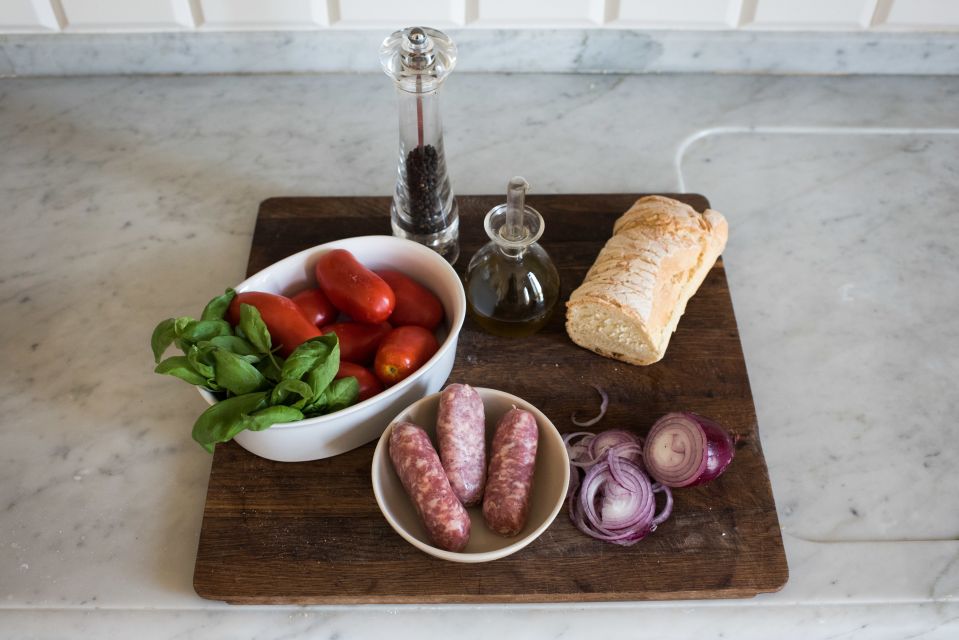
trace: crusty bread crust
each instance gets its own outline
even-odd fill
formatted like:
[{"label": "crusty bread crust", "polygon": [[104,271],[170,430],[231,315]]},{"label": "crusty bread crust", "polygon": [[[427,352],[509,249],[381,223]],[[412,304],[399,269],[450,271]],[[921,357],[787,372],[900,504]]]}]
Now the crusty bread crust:
[{"label": "crusty bread crust", "polygon": [[727,221],[720,213],[709,209],[701,215],[688,205],[663,196],[648,196],[640,199],[615,222],[613,235],[600,252],[581,285],[571,295],[567,305],[567,333],[575,343],[602,355],[633,364],[651,364],[661,359],[690,298],[696,292],[725,246],[728,235]]}]

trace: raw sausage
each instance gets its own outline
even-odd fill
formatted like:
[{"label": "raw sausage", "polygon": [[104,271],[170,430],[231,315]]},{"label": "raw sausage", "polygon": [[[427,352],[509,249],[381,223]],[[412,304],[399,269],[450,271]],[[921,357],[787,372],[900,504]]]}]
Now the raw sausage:
[{"label": "raw sausage", "polygon": [[528,514],[538,441],[538,428],[534,416],[528,412],[514,407],[504,415],[497,425],[492,444],[489,472],[483,503],[483,516],[489,528],[503,536],[514,536],[524,528]]},{"label": "raw sausage", "polygon": [[437,454],[425,431],[412,423],[401,422],[392,425],[389,443],[389,450],[391,461],[405,489],[427,529],[430,539],[440,548],[451,551],[461,551],[467,544],[470,534],[470,517],[453,492]]},{"label": "raw sausage", "polygon": [[485,416],[483,402],[476,390],[468,385],[452,384],[446,387],[440,396],[437,420],[437,434],[440,458],[453,491],[465,507],[473,506],[481,503],[486,477]]}]

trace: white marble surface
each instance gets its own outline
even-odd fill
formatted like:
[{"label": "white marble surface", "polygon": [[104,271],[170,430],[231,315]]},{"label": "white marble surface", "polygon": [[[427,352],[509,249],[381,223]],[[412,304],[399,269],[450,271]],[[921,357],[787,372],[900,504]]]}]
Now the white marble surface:
[{"label": "white marble surface", "polygon": [[526,637],[623,636],[642,624],[648,637],[945,638],[959,637],[959,508],[950,471],[959,459],[952,437],[958,355],[955,322],[959,260],[952,244],[957,230],[958,79],[674,76],[464,75],[450,77],[444,108],[450,169],[458,193],[496,193],[513,173],[523,173],[538,192],[594,192],[686,189],[705,193],[731,219],[733,234],[726,258],[792,575],[784,591],[750,600],[565,606],[236,608],[201,600],[191,590],[192,571],[210,458],[190,440],[189,426],[203,405],[192,389],[151,374],[148,334],[159,317],[200,308],[212,293],[242,277],[258,202],[274,195],[388,194],[392,186],[395,129],[392,90],[382,75],[138,78],[7,79],[0,87],[0,393],[0,637],[291,637],[449,634],[484,638],[523,626]]},{"label": "white marble surface", "polygon": [[[811,74],[959,74],[959,34],[952,32],[834,32],[633,30],[616,28],[513,29],[451,28],[449,32],[460,49],[459,70],[472,72],[683,73],[693,72]],[[318,31],[184,32],[107,34],[56,34],[0,35],[0,75],[177,74],[217,73],[380,72],[376,51],[391,29],[333,29]]]},{"label": "white marble surface", "polygon": [[[730,239],[728,268],[757,405],[770,469],[782,491],[779,506],[784,531],[810,541],[909,540],[955,540],[959,534],[959,503],[950,477],[959,449],[950,417],[959,413],[956,381],[959,377],[959,249],[953,242],[959,235],[959,165],[959,132],[873,135],[835,134],[826,131],[813,134],[773,133],[730,133],[704,137],[687,149],[683,164],[686,183],[718,185],[709,191],[714,206],[730,212],[730,225],[739,231]],[[766,399],[789,394],[793,403],[766,403]],[[777,267],[756,271],[749,266],[761,264]],[[753,177],[748,183],[735,179],[744,174]]]}]

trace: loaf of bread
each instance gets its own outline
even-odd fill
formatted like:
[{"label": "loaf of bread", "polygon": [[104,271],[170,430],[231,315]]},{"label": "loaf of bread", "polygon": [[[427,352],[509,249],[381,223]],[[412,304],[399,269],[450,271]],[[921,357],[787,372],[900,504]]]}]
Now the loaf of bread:
[{"label": "loaf of bread", "polygon": [[640,199],[615,222],[613,235],[599,254],[580,287],[573,291],[567,304],[566,332],[574,342],[601,355],[637,365],[653,364],[662,358],[689,300],[697,290],[727,243],[728,223],[720,213],[707,209],[702,215],[686,204],[661,196],[649,196]]}]

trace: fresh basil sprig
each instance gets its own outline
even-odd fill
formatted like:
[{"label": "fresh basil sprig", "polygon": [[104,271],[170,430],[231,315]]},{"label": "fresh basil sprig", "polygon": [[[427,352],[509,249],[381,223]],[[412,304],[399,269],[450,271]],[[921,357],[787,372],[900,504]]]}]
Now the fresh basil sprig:
[{"label": "fresh basil sprig", "polygon": [[[278,423],[291,422],[340,410],[355,403],[359,396],[359,384],[355,376],[334,380],[339,369],[340,351],[337,336],[333,334],[313,338],[303,343],[284,360],[273,353],[271,335],[257,308],[241,303],[239,325],[234,329],[224,318],[237,292],[228,288],[223,295],[215,297],[206,305],[199,320],[189,317],[170,318],[159,323],[151,335],[151,347],[156,363],[155,373],[173,376],[223,396],[220,401],[203,412],[194,424],[192,437],[210,453],[217,443],[228,441],[243,430],[259,431]],[[160,360],[170,345],[175,345],[185,353]]]},{"label": "fresh basil sprig", "polygon": [[271,391],[270,401],[272,405],[287,405],[302,410],[313,397],[313,389],[306,383],[297,379],[289,379],[287,380],[281,380]]},{"label": "fresh basil sprig", "polygon": [[173,356],[163,361],[155,367],[155,372],[157,373],[175,376],[191,384],[195,385],[204,386],[208,380],[205,377],[196,371],[190,362],[187,356]]},{"label": "fresh basil sprig", "polygon": [[259,312],[254,306],[246,304],[240,304],[240,315],[239,328],[242,333],[250,343],[255,348],[261,353],[270,353],[272,347],[272,343],[268,328],[263,321]]},{"label": "fresh basil sprig", "polygon": [[359,383],[357,377],[350,376],[335,380],[327,387],[323,394],[326,405],[325,412],[330,413],[343,409],[355,403],[359,396]]},{"label": "fresh basil sprig", "polygon": [[151,339],[151,346],[156,364],[159,364],[164,352],[172,344],[176,337],[176,321],[172,317],[159,323],[154,330]]},{"label": "fresh basil sprig", "polygon": [[212,454],[216,443],[228,441],[245,428],[242,420],[244,416],[266,407],[266,392],[257,392],[225,399],[211,406],[201,414],[194,425],[191,437]]},{"label": "fresh basil sprig", "polygon": [[232,288],[228,288],[223,295],[215,297],[208,302],[201,315],[201,321],[212,320],[220,320],[224,319],[229,307],[236,295],[236,293]]},{"label": "fresh basil sprig", "polygon": [[212,352],[215,362],[215,380],[218,385],[235,395],[241,395],[253,392],[265,385],[266,380],[262,373],[252,364],[239,355],[220,347],[212,346]]}]

